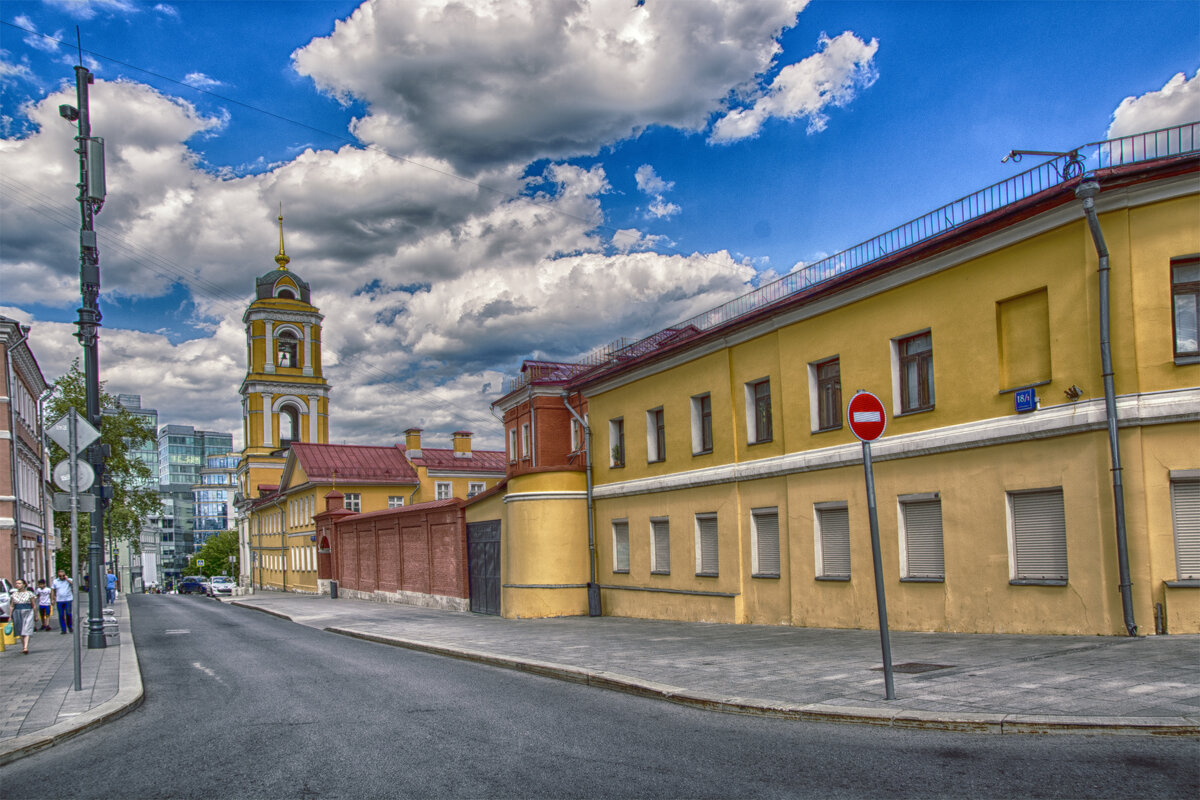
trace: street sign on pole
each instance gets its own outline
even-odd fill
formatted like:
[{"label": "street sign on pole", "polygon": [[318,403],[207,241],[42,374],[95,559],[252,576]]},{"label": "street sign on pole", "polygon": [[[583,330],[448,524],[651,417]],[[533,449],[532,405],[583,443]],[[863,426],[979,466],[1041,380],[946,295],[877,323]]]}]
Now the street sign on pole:
[{"label": "street sign on pole", "polygon": [[869,442],[878,439],[885,431],[887,422],[886,413],[882,401],[876,396],[870,392],[860,391],[851,398],[847,410],[847,417],[851,431],[860,441]]},{"label": "street sign on pole", "polygon": [[885,683],[885,700],[895,700],[893,673],[879,537],[878,521],[871,454],[871,442],[879,438],[887,427],[886,410],[878,397],[869,392],[860,391],[852,397],[847,407],[847,417],[852,433],[862,441],[863,457],[876,593]]},{"label": "street sign on pole", "polygon": [[[69,492],[73,490],[79,493],[86,492],[94,483],[94,471],[89,463],[72,458],[69,458],[60,462],[54,467],[53,476],[55,484],[65,491]],[[75,482],[73,487],[71,481]]]},{"label": "street sign on pole", "polygon": [[[72,407],[66,414],[47,428],[46,432],[48,436],[67,452],[69,456],[74,456],[81,452],[100,437],[100,432]],[[69,427],[71,418],[75,420],[76,428],[74,445],[71,444]]]}]

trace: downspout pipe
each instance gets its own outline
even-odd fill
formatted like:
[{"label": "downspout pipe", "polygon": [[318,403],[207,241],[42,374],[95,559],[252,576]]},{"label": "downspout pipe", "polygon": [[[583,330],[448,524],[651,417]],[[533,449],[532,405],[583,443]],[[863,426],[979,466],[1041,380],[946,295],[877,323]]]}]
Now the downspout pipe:
[{"label": "downspout pipe", "polygon": [[588,539],[590,577],[588,587],[588,595],[589,617],[602,616],[599,588],[597,581],[597,571],[594,526],[594,509],[591,446],[591,431],[586,422],[571,405],[569,401],[569,393],[563,392],[562,399],[567,409],[582,428],[584,435],[584,448],[586,484]]},{"label": "downspout pipe", "polygon": [[1109,254],[1095,208],[1094,198],[1100,193],[1100,185],[1094,177],[1087,176],[1076,189],[1076,197],[1082,200],[1083,209],[1098,257],[1099,292],[1100,344],[1106,415],[1110,452],[1116,529],[1119,581],[1125,627],[1129,636],[1137,636],[1137,626],[1134,617],[1126,531],[1126,520],[1114,384],[1114,372],[1111,355],[1110,332],[1110,298],[1109,287],[1110,271]]}]

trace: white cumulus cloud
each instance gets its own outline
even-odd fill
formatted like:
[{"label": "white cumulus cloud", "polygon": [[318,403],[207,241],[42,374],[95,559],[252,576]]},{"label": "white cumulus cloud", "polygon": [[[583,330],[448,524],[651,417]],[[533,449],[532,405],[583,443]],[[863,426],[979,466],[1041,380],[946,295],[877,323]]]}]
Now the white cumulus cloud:
[{"label": "white cumulus cloud", "polygon": [[1170,127],[1200,120],[1200,69],[1189,80],[1183,71],[1172,76],[1162,89],[1148,92],[1140,96],[1130,96],[1125,98],[1114,111],[1107,135],[1111,139]]}]

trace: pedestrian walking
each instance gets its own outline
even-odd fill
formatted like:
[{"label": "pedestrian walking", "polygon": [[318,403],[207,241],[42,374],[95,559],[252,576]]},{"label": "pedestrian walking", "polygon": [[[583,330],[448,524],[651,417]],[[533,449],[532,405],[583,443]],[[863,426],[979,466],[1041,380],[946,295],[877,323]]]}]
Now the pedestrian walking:
[{"label": "pedestrian walking", "polygon": [[23,579],[17,579],[15,583],[15,591],[10,595],[11,605],[11,619],[15,635],[21,636],[22,642],[23,654],[29,654],[29,639],[33,632],[34,626],[34,602],[36,598],[34,592],[30,591]]},{"label": "pedestrian walking", "polygon": [[111,606],[115,602],[117,578],[110,567],[107,573],[106,578],[106,588],[107,604]]},{"label": "pedestrian walking", "polygon": [[39,620],[38,630],[43,631],[50,631],[51,629],[49,624],[52,607],[52,593],[51,588],[47,587],[45,579],[38,579],[35,591],[38,601]]},{"label": "pedestrian walking", "polygon": [[65,570],[59,570],[51,586],[54,593],[61,633],[65,634],[73,630],[72,604],[74,600],[72,580],[66,576]]}]

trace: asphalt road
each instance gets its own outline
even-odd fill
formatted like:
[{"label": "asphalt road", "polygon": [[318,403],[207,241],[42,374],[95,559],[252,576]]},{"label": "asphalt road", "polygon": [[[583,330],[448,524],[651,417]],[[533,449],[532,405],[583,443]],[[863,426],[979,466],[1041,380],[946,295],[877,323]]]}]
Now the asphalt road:
[{"label": "asphalt road", "polygon": [[1121,736],[994,736],[806,723],[712,713],[329,634],[199,596],[130,596],[130,614],[145,686],[145,702],[133,714],[0,770],[0,793],[6,798],[290,798],[495,797],[499,798],[650,797],[943,797],[1194,798],[1200,791],[1200,741]]}]

